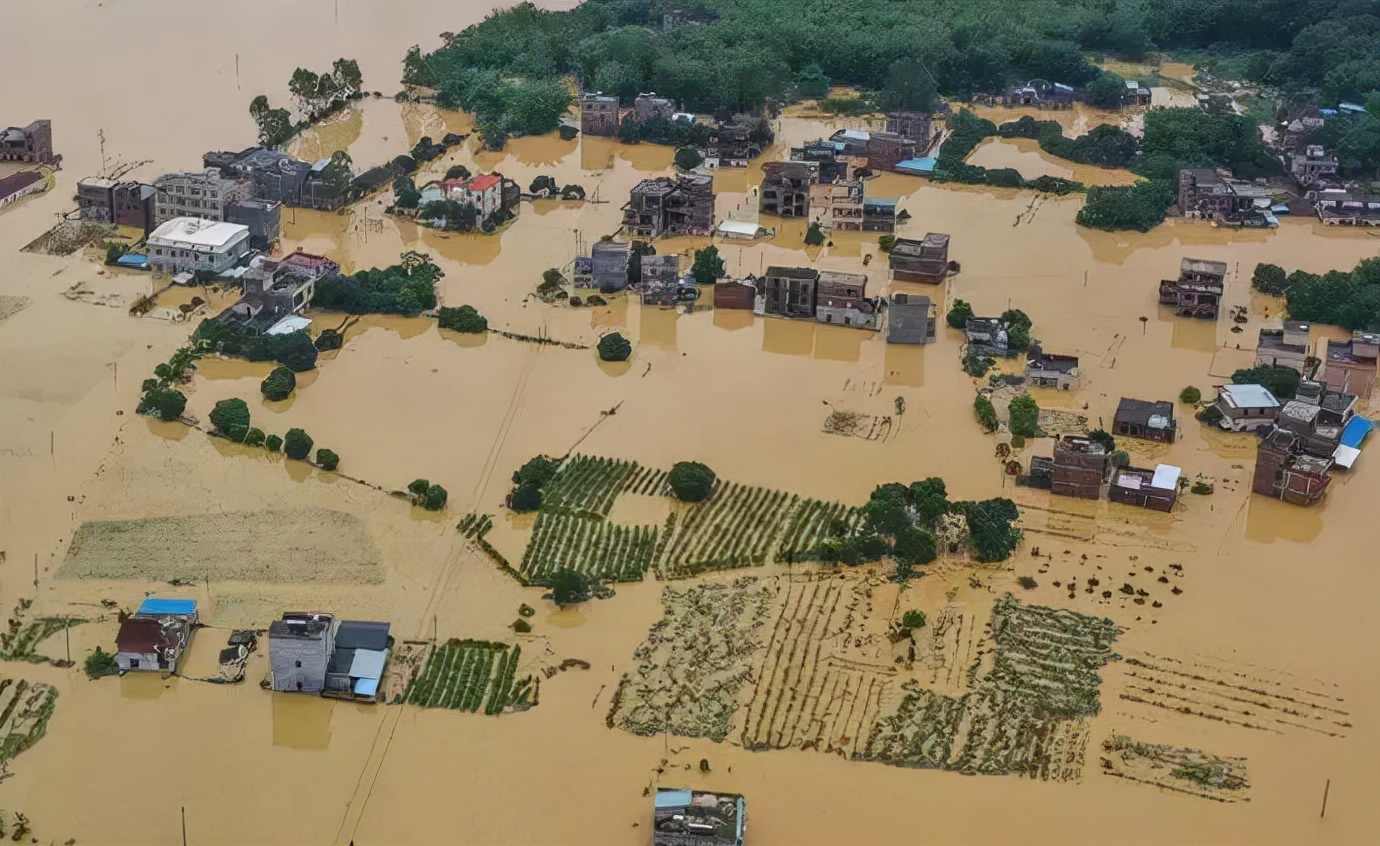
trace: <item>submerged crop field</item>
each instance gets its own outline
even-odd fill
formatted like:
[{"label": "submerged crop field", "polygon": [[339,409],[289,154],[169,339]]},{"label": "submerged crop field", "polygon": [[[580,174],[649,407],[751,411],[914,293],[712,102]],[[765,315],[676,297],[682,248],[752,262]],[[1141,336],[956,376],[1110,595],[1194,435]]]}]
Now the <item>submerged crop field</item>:
[{"label": "submerged crop field", "polygon": [[[665,579],[683,579],[707,572],[760,566],[771,561],[808,561],[818,543],[830,534],[851,529],[860,519],[860,512],[841,503],[807,499],[782,491],[721,481],[705,501],[692,503],[675,502],[666,484],[667,472],[644,467],[630,461],[578,455],[565,459],[544,489],[541,506],[518,570],[533,583],[544,584],[556,570],[573,569],[603,581],[638,581],[650,570]],[[674,506],[664,525],[625,525],[608,519],[619,497],[625,495],[663,497]],[[461,530],[472,534],[480,524],[468,523]]]},{"label": "submerged crop field", "polygon": [[498,715],[510,709],[524,710],[534,704],[535,684],[532,676],[517,677],[522,647],[484,641],[452,639],[432,652],[422,670],[408,686],[402,698],[404,703],[431,708],[443,708],[477,713],[481,707],[486,715]]}]

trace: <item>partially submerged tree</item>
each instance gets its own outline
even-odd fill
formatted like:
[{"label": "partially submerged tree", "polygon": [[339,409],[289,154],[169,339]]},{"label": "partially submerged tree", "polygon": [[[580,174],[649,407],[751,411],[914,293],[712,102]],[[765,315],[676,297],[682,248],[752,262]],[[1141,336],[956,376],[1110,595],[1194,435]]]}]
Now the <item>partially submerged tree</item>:
[{"label": "partially submerged tree", "polygon": [[339,463],[339,456],[331,450],[325,448],[321,448],[317,450],[315,462],[321,468],[328,471],[335,471]]},{"label": "partially submerged tree", "polygon": [[250,422],[250,413],[247,405],[244,400],[237,398],[231,398],[218,401],[210,414],[210,421],[217,432],[234,441],[242,441],[248,431]]},{"label": "partially submerged tree", "polygon": [[809,225],[804,235],[804,243],[808,246],[819,246],[824,244],[826,239],[820,223],[817,220]]},{"label": "partially submerged tree", "polygon": [[689,171],[699,167],[703,161],[703,157],[695,147],[689,146],[684,146],[677,149],[674,155],[674,162],[677,167],[683,170]]},{"label": "partially submerged tree", "polygon": [[701,502],[712,493],[717,477],[711,468],[699,462],[677,462],[668,475],[667,481],[677,499],[687,502]]},{"label": "partially submerged tree", "polygon": [[559,608],[563,608],[584,602],[591,598],[595,583],[586,573],[568,568],[555,570],[549,577],[552,598]]},{"label": "partially submerged tree", "polygon": [[597,346],[599,355],[602,360],[608,362],[618,362],[627,360],[630,356],[632,351],[631,344],[621,334],[614,332],[602,337]]},{"label": "partially submerged tree", "polygon": [[946,315],[946,322],[950,327],[961,330],[965,329],[967,325],[967,321],[974,315],[971,306],[965,301],[960,299],[956,299]]},{"label": "partially submerged tree", "polygon": [[716,246],[711,245],[695,252],[694,258],[691,269],[691,274],[696,284],[705,285],[712,284],[726,275],[726,266]]},{"label": "partially submerged tree", "polygon": [[439,310],[438,321],[440,328],[447,329],[463,333],[478,334],[486,332],[488,328],[488,322],[473,306],[465,304],[457,308],[443,307]]},{"label": "partially submerged tree", "polygon": [[1013,435],[1028,437],[1039,436],[1039,406],[1033,398],[1027,394],[1014,398],[1009,405],[1009,428]]},{"label": "partially submerged tree", "polygon": [[175,389],[163,389],[155,387],[145,393],[137,409],[137,413],[153,416],[165,421],[178,420],[185,409],[187,401],[186,397],[182,392]]},{"label": "partially submerged tree", "polygon": [[288,398],[296,388],[295,374],[290,368],[280,365],[273,370],[261,383],[261,391],[265,399],[272,401],[280,401]]},{"label": "partially submerged tree", "polygon": [[296,460],[306,460],[311,451],[313,444],[312,438],[301,428],[290,428],[286,434],[284,441],[284,452],[288,458]]}]

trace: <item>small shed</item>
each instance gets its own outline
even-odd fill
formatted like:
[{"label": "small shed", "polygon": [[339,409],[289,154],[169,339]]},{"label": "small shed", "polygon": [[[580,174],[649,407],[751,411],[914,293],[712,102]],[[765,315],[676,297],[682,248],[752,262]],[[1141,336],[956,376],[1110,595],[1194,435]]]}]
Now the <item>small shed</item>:
[{"label": "small shed", "polygon": [[1108,490],[1108,498],[1115,502],[1167,512],[1171,511],[1177,500],[1179,482],[1182,470],[1175,466],[1160,463],[1154,471],[1131,467],[1121,468],[1113,472],[1111,483]]},{"label": "small shed", "polygon": [[1174,418],[1174,408],[1172,402],[1162,401],[1149,401],[1127,398],[1123,398],[1120,402],[1114,419],[1113,434],[1171,443],[1177,438],[1177,424]]},{"label": "small shed", "polygon": [[766,234],[766,230],[754,222],[731,220],[726,219],[717,226],[716,232],[719,236],[732,239],[747,240],[755,239]]},{"label": "small shed", "polygon": [[894,169],[897,173],[928,177],[933,176],[937,161],[936,157],[919,157],[900,161],[896,164]]}]

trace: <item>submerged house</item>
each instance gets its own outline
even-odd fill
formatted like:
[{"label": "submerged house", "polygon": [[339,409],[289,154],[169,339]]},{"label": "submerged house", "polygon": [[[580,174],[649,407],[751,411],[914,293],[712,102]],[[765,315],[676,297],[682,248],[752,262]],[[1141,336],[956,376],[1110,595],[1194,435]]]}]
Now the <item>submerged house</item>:
[{"label": "submerged house", "polygon": [[1002,93],[1001,100],[1003,105],[1016,107],[1021,106],[1033,106],[1043,109],[1050,108],[1059,109],[1072,107],[1075,97],[1075,91],[1071,86],[1042,79],[1032,79],[1025,84],[1007,89]]},{"label": "submerged house", "polygon": [[1194,218],[1233,220],[1252,210],[1254,203],[1252,197],[1239,195],[1229,176],[1209,168],[1194,168],[1179,170],[1177,203],[1182,216]]},{"label": "submerged house", "polygon": [[0,131],[0,161],[17,161],[56,166],[60,164],[62,157],[53,152],[51,120],[39,119],[24,127],[11,126]]},{"label": "submerged house", "polygon": [[1171,511],[1177,501],[1182,470],[1178,467],[1160,463],[1154,470],[1131,467],[1120,468],[1113,471],[1108,491],[1108,499],[1115,502],[1167,512]]},{"label": "submerged house", "polygon": [[1008,335],[1004,324],[997,318],[969,317],[965,326],[965,339],[970,350],[979,354],[1005,357],[1009,354]]},{"label": "submerged house", "polygon": [[863,204],[862,230],[874,232],[895,232],[897,213],[897,200],[890,198],[865,198]]},{"label": "submerged house", "polygon": [[839,157],[839,150],[834,142],[821,139],[817,139],[791,150],[790,157],[792,161],[809,162],[818,165],[818,182],[827,184],[839,181],[848,181],[850,164],[848,160]]},{"label": "submerged house", "polygon": [[864,152],[868,159],[868,165],[872,170],[893,171],[898,163],[915,158],[917,146],[915,141],[893,132],[871,132],[865,144]]},{"label": "submerged house", "polygon": [[643,180],[631,190],[629,202],[623,206],[623,228],[628,237],[653,238],[664,235],[709,235],[714,227],[714,194],[712,177],[705,175],[681,175],[676,177],[660,177]]},{"label": "submerged house", "polygon": [[[1051,468],[1049,473],[1050,489],[1053,493],[1069,497],[1098,500],[1110,466],[1108,454],[1103,444],[1083,436],[1067,435],[1055,441]],[[1035,467],[1032,462],[1032,476]]]},{"label": "submerged house", "polygon": [[867,275],[825,270],[819,272],[816,291],[815,315],[818,322],[877,329],[877,303],[866,298]]},{"label": "submerged house", "polygon": [[1225,384],[1217,387],[1218,394],[1215,405],[1222,414],[1221,426],[1236,431],[1254,430],[1271,427],[1278,416],[1281,404],[1266,387],[1256,384]]},{"label": "submerged house", "polygon": [[793,268],[772,266],[767,268],[760,282],[762,293],[762,313],[786,317],[815,318],[816,289],[821,273],[813,268]]},{"label": "submerged house", "polygon": [[1331,481],[1330,473],[1334,462],[1332,456],[1322,457],[1309,454],[1304,449],[1303,439],[1291,429],[1275,426],[1263,436],[1257,449],[1252,489],[1255,493],[1281,499],[1294,504],[1307,506],[1314,505],[1322,499]]},{"label": "submerged house", "polygon": [[864,184],[862,179],[848,180],[810,186],[810,215],[814,222],[818,222],[824,230],[831,232],[844,231],[862,231],[864,216]]},{"label": "submerged house", "polygon": [[1380,226],[1380,195],[1366,195],[1343,190],[1324,190],[1316,193],[1315,210],[1320,220],[1329,225],[1351,225]]},{"label": "submerged house", "polygon": [[1309,324],[1299,321],[1285,321],[1281,330],[1261,329],[1259,334],[1254,366],[1279,366],[1288,367],[1304,375],[1309,368],[1312,349],[1310,340],[1311,328]]},{"label": "submerged house", "polygon": [[617,97],[605,95],[601,92],[585,93],[580,97],[580,131],[587,135],[608,137],[617,135],[619,125],[619,102]]},{"label": "submerged house", "polygon": [[751,278],[742,281],[724,280],[716,283],[713,288],[713,305],[715,309],[755,310],[758,293],[758,289]]},{"label": "submerged house", "polygon": [[369,621],[341,621],[334,635],[334,648],[327,666],[323,695],[331,697],[373,702],[377,701],[381,681],[392,644],[388,623]]},{"label": "submerged house", "polygon": [[1184,258],[1181,262],[1181,271],[1177,280],[1162,280],[1160,284],[1160,303],[1177,307],[1179,315],[1212,319],[1217,317],[1223,292],[1227,264],[1223,262]]},{"label": "submerged house", "polygon": [[1027,349],[1027,356],[1024,374],[1027,381],[1034,386],[1054,388],[1061,390],[1072,390],[1078,388],[1080,380],[1079,358],[1074,356],[1045,353],[1039,343],[1032,343]]},{"label": "submerged house", "polygon": [[1339,162],[1336,156],[1327,156],[1323,145],[1308,144],[1303,154],[1295,153],[1289,157],[1289,171],[1303,188],[1308,189],[1331,183],[1336,178]]},{"label": "submerged house", "polygon": [[1351,392],[1364,399],[1370,398],[1377,375],[1377,356],[1380,352],[1380,333],[1355,331],[1348,341],[1329,341],[1326,354],[1325,380],[1328,387],[1337,391]]},{"label": "submerged house", "polygon": [[929,148],[933,135],[932,115],[928,112],[906,111],[889,111],[886,116],[885,131],[905,138],[915,143],[916,150],[922,152]]},{"label": "submerged house", "polygon": [[628,276],[630,261],[630,245],[624,242],[600,241],[593,245],[591,257],[592,261],[592,285],[603,292],[615,292],[624,290],[628,285]]},{"label": "submerged house", "polygon": [[948,272],[948,257],[950,236],[942,233],[927,233],[923,239],[897,238],[889,256],[889,265],[893,281],[936,284],[944,281]]},{"label": "submerged house", "polygon": [[250,253],[250,233],[248,227],[238,224],[217,222],[191,217],[172,218],[156,228],[146,240],[149,263],[155,270],[169,273],[188,272],[216,275],[231,269],[242,262]]},{"label": "submerged house", "polygon": [[710,129],[704,152],[704,163],[708,168],[729,167],[746,167],[751,160],[761,155],[761,148],[749,138],[750,131],[747,126],[740,124],[718,124]]},{"label": "submerged house", "polygon": [[271,623],[268,631],[272,685],[273,691],[319,693],[324,690],[328,664],[334,651],[334,616],[328,613],[314,612],[287,612],[278,620]]},{"label": "submerged house", "polygon": [[654,820],[651,846],[743,846],[746,832],[746,805],[744,797],[736,794],[714,793],[684,789],[658,788],[654,798]]},{"label": "submerged house", "polygon": [[1177,424],[1174,418],[1174,404],[1166,401],[1149,401],[1127,398],[1123,398],[1119,403],[1114,419],[1113,434],[1172,443],[1177,437]]},{"label": "submerged house", "polygon": [[196,601],[191,599],[166,599],[147,597],[131,616],[122,621],[116,637],[116,661],[121,671],[164,671],[175,673],[181,656],[189,644],[194,631],[200,624]]},{"label": "submerged house", "polygon": [[896,344],[929,344],[936,338],[937,315],[937,307],[928,297],[896,292],[891,298],[887,308],[887,343]]},{"label": "submerged house", "polygon": [[820,183],[819,164],[815,162],[797,161],[774,161],[763,164],[763,181],[760,186],[759,209],[761,213],[789,217],[807,217],[810,210],[810,186]]}]

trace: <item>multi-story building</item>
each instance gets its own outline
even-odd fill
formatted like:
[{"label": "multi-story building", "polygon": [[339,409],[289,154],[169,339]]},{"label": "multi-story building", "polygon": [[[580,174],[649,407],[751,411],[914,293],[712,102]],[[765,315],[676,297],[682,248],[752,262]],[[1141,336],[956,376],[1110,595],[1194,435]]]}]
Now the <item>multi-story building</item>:
[{"label": "multi-story building", "polygon": [[634,120],[638,123],[645,123],[654,119],[672,120],[676,112],[675,104],[668,98],[657,96],[654,91],[649,93],[639,93],[634,101],[633,108]]},{"label": "multi-story building", "polygon": [[209,274],[219,274],[239,264],[250,252],[250,234],[248,228],[238,224],[210,221],[192,217],[178,217],[162,223],[147,238],[149,264],[156,270],[172,273],[185,271]]},{"label": "multi-story building", "polygon": [[862,227],[863,231],[878,232],[895,232],[897,210],[896,212],[897,200],[890,198],[865,198],[863,204],[863,212]]},{"label": "multi-story building", "polygon": [[443,183],[447,199],[469,205],[475,208],[481,220],[486,219],[500,210],[503,206],[503,177],[495,173],[475,175],[466,180],[451,180]]},{"label": "multi-story building", "polygon": [[1039,343],[1031,343],[1027,349],[1027,355],[1024,373],[1027,382],[1034,386],[1068,390],[1077,389],[1080,381],[1079,358],[1075,356],[1045,353]]},{"label": "multi-story building", "polygon": [[1310,324],[1299,321],[1285,321],[1280,330],[1260,329],[1254,366],[1281,366],[1290,368],[1301,374],[1316,375],[1305,372],[1310,369],[1310,359],[1313,353]]},{"label": "multi-story building", "polygon": [[936,284],[944,281],[948,272],[948,256],[950,236],[942,233],[928,233],[921,239],[897,238],[888,257],[892,280],[900,282],[914,282]]},{"label": "multi-story building", "polygon": [[704,153],[704,162],[709,168],[726,167],[746,167],[750,161],[761,154],[761,148],[750,140],[748,127],[741,124],[719,124],[710,129]]},{"label": "multi-story building", "polygon": [[629,237],[652,238],[664,235],[709,235],[714,227],[714,203],[713,180],[711,176],[690,174],[673,177],[660,177],[644,180],[632,189],[629,202],[623,207],[624,216],[623,227]]},{"label": "multi-story building", "polygon": [[627,287],[630,261],[630,246],[627,242],[607,241],[600,240],[593,245],[591,253],[592,265],[592,282],[600,291],[607,292],[621,291]]},{"label": "multi-story building", "polygon": [[1326,353],[1326,383],[1329,388],[1340,391],[1353,393],[1366,400],[1371,396],[1377,373],[1377,355],[1380,351],[1380,333],[1355,331],[1348,341],[1328,341]]},{"label": "multi-story building", "polygon": [[1217,317],[1221,298],[1224,291],[1224,280],[1228,265],[1223,262],[1184,258],[1181,262],[1181,271],[1177,280],[1162,280],[1160,284],[1160,303],[1177,307],[1180,315],[1213,319]]},{"label": "multi-story building", "polygon": [[1229,178],[1212,169],[1195,168],[1179,170],[1178,205],[1181,214],[1186,217],[1213,219],[1233,219],[1253,208],[1253,198],[1239,195]]},{"label": "multi-story building", "polygon": [[820,278],[820,272],[811,268],[795,268],[772,266],[767,268],[761,280],[763,294],[762,301],[762,313],[786,317],[815,318],[817,284]]},{"label": "multi-story building", "polygon": [[152,185],[156,190],[155,224],[160,225],[172,219],[188,217],[214,221],[224,221],[224,206],[249,198],[251,194],[251,185],[246,181],[225,177],[217,168],[208,168],[202,171],[169,173],[157,178]]},{"label": "multi-story building", "polygon": [[887,310],[888,324],[887,343],[896,344],[929,344],[936,338],[937,308],[929,297],[896,292],[891,298]]},{"label": "multi-story building", "polygon": [[581,132],[587,135],[609,137],[617,135],[619,125],[619,102],[617,97],[605,95],[600,92],[583,94],[580,99]]},{"label": "multi-story building", "polygon": [[1316,192],[1315,197],[1315,211],[1323,222],[1330,225],[1351,225],[1380,226],[1380,195],[1365,195],[1341,189],[1329,189]]},{"label": "multi-story building", "polygon": [[208,152],[203,158],[204,167],[218,169],[226,177],[247,180],[252,184],[252,195],[258,199],[277,202],[290,206],[300,204],[303,186],[312,168],[312,164],[294,158],[278,151],[261,147],[253,147],[238,153],[228,152]]},{"label": "multi-story building", "polygon": [[1306,145],[1305,152],[1301,155],[1296,153],[1290,156],[1290,172],[1303,188],[1309,189],[1332,182],[1336,176],[1339,163],[1336,156],[1327,156],[1322,145]]},{"label": "multi-story building", "polygon": [[867,275],[826,270],[818,273],[815,297],[815,317],[818,322],[872,328],[876,328],[877,304],[866,298]]},{"label": "multi-story building", "polygon": [[1095,500],[1101,498],[1102,486],[1106,480],[1109,467],[1109,457],[1103,444],[1080,435],[1067,435],[1055,441],[1053,455],[1050,491],[1063,496]]},{"label": "multi-story building", "polygon": [[763,164],[763,181],[760,187],[759,208],[761,213],[789,217],[808,217],[810,209],[810,187],[819,183],[819,164],[815,162],[799,161],[774,161]]},{"label": "multi-story building", "polygon": [[18,161],[49,165],[59,165],[62,157],[53,153],[51,120],[40,119],[24,127],[8,127],[0,132],[0,161]]},{"label": "multi-story building", "polygon": [[281,619],[271,623],[269,629],[269,645],[272,685],[273,691],[319,693],[324,689],[327,666],[334,650],[334,618],[330,613],[286,612]]},{"label": "multi-story building", "polygon": [[870,132],[865,145],[865,154],[868,159],[868,165],[872,170],[893,171],[898,162],[915,158],[917,146],[915,141],[901,135],[890,132]]},{"label": "multi-story building", "polygon": [[810,215],[813,222],[818,222],[825,231],[862,231],[864,214],[864,186],[861,178],[850,181],[815,185],[810,188]]},{"label": "multi-story building", "polygon": [[932,117],[929,112],[906,111],[893,111],[887,113],[885,128],[886,132],[901,136],[913,142],[917,151],[927,150],[930,145],[933,136]]},{"label": "multi-story building", "polygon": [[225,221],[243,225],[249,229],[252,244],[256,249],[267,250],[279,239],[281,230],[281,214],[282,202],[253,198],[248,198],[225,206]]},{"label": "multi-story building", "polygon": [[830,183],[848,179],[850,166],[849,162],[838,157],[839,151],[834,142],[821,139],[817,139],[802,146],[791,150],[791,160],[818,164],[818,183]]},{"label": "multi-story building", "polygon": [[[1262,437],[1257,449],[1253,480],[1253,492],[1277,498],[1294,504],[1307,506],[1315,504],[1323,498],[1331,481],[1330,472],[1334,462],[1330,456],[1311,455],[1305,449],[1304,438],[1291,428],[1277,425]],[[1291,401],[1281,411],[1280,421],[1295,419],[1291,413],[1296,410],[1306,415],[1306,408]]]},{"label": "multi-story building", "polygon": [[99,176],[91,176],[79,180],[77,184],[77,198],[79,213],[83,220],[110,223],[114,221],[114,189],[117,184],[116,180]]},{"label": "multi-story building", "polygon": [[133,227],[148,235],[154,226],[156,217],[156,189],[152,186],[135,181],[119,182],[110,178],[96,176],[84,178],[77,183],[77,198],[80,215],[82,219]]}]

